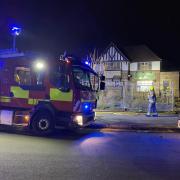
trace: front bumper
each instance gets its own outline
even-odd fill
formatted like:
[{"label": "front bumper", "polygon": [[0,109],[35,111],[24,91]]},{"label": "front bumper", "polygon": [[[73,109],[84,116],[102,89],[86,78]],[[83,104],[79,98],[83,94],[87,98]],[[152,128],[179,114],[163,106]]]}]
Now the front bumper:
[{"label": "front bumper", "polygon": [[72,122],[73,126],[80,127],[85,127],[93,123],[94,123],[95,119],[95,112],[93,112],[86,114],[80,113],[72,115]]}]

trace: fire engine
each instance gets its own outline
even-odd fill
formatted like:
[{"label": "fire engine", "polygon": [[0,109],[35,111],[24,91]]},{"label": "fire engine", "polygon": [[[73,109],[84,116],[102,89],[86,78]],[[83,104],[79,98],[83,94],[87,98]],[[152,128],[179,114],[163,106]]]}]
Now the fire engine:
[{"label": "fire engine", "polygon": [[51,61],[39,59],[35,59],[22,56],[23,57],[4,58],[0,60],[0,124],[3,125],[28,127],[33,130],[33,132],[40,134],[48,134],[52,132],[55,127],[61,126],[74,128],[79,127],[84,127],[94,122],[95,112],[92,110],[96,108],[97,101],[96,94],[99,89],[104,90],[105,85],[103,76],[100,83],[98,75],[94,72],[92,68],[85,63],[70,57],[61,58],[61,60],[55,61]]}]

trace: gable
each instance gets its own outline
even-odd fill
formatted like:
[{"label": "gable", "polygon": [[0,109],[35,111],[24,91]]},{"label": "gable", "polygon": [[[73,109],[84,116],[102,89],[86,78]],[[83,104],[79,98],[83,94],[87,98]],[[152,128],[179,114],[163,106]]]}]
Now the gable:
[{"label": "gable", "polygon": [[128,60],[124,54],[113,44],[112,44],[104,51],[105,52],[101,54],[100,59],[100,60],[104,62],[105,61],[128,61]]}]

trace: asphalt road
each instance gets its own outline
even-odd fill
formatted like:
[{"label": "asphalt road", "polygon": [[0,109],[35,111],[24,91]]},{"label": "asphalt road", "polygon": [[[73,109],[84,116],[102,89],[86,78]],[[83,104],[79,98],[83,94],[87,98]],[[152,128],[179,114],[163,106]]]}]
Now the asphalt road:
[{"label": "asphalt road", "polygon": [[121,180],[132,180],[150,180],[163,179],[180,180],[180,134],[170,133],[163,134],[161,133],[130,132],[113,132],[93,131],[89,130],[75,134],[71,132],[63,131],[51,137],[39,137],[27,135],[3,132],[0,132],[0,180],[23,180],[27,179],[36,180],[55,180],[53,179],[62,180]]}]

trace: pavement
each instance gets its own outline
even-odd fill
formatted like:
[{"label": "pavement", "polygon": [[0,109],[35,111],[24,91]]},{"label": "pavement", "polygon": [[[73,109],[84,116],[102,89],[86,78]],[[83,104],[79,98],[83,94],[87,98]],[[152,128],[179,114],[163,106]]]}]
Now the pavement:
[{"label": "pavement", "polygon": [[179,122],[180,116],[177,114],[170,112],[163,113],[159,113],[158,117],[146,117],[145,113],[126,112],[108,111],[110,112],[104,111],[96,111],[96,121],[94,125],[91,127],[107,130],[105,131],[118,130],[141,130],[171,132],[180,132],[180,120]]}]

